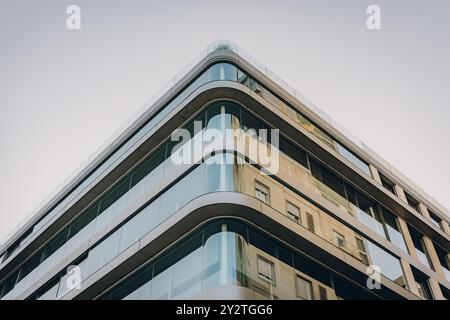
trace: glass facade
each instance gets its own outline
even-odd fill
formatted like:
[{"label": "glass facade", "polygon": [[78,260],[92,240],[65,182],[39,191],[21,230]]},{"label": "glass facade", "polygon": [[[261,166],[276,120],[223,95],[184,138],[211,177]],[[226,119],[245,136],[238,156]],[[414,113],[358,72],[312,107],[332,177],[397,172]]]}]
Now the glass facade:
[{"label": "glass facade", "polygon": [[[208,192],[219,191],[230,191],[247,193],[269,204],[299,224],[339,247],[363,263],[382,265],[382,274],[402,287],[406,287],[398,258],[389,253],[324,212],[309,212],[296,203],[289,202],[289,196],[284,200],[283,209],[272,202],[272,186],[263,181],[248,180],[247,174],[250,170],[223,165],[207,166],[199,163],[194,166],[175,166],[168,160],[174,144],[167,140],[161,147],[154,151],[142,162],[121,179],[49,241],[0,284],[0,298],[18,286],[23,288],[32,283],[58,262],[62,260],[93,235],[100,232],[122,216],[124,212],[136,209],[134,217],[89,251],[80,262],[85,269],[85,277],[92,274],[195,197]],[[297,147],[286,138],[281,137],[279,149],[282,157],[282,165],[301,174],[302,183],[321,197],[352,216],[382,237],[390,241],[406,252],[406,246],[394,214],[343,180],[319,163],[305,151]],[[151,128],[203,84],[213,81],[232,81],[242,83],[355,165],[363,172],[370,176],[369,166],[352,152],[323,130],[252,78],[233,65],[226,63],[217,63],[207,69],[142,127],[96,170],[100,170],[116,160],[149,132]],[[240,106],[227,102],[222,102],[213,105],[195,117],[206,125],[221,129],[227,128],[258,129],[270,127],[243,110]],[[64,277],[64,272],[47,284],[42,297],[59,297],[66,292],[58,287]],[[3,261],[53,216],[49,215],[41,220],[4,254]],[[320,226],[332,220],[339,228],[340,241],[336,242],[332,235]],[[261,262],[261,277],[270,282],[271,268],[267,261],[265,265]],[[310,296],[307,280],[295,289],[305,299]],[[271,182],[281,189],[297,188],[296,182]],[[135,208],[135,204],[144,198],[151,201],[145,208]],[[428,259],[418,250],[419,259],[429,267]],[[82,189],[91,181],[88,177],[78,188]],[[185,126],[191,133],[193,129],[191,121]],[[177,184],[171,184],[181,176],[185,176]],[[67,202],[79,193],[73,192]],[[204,183],[192,184],[192,181],[204,181]],[[162,194],[156,197],[163,190]]]},{"label": "glass facade", "polygon": [[450,259],[448,254],[446,250],[444,249],[439,245],[435,243],[433,243],[438,259],[443,271],[445,277],[449,282],[450,280]]},{"label": "glass facade", "polygon": [[365,288],[339,276],[329,269],[313,261],[303,254],[281,244],[262,231],[239,220],[216,220],[203,226],[186,238],[180,241],[176,246],[150,262],[142,269],[104,294],[103,299],[142,299],[188,299],[208,296],[208,290],[220,287],[235,287],[252,299],[321,299],[320,291],[325,290],[328,299],[378,299],[380,298]]},{"label": "glass facade", "polygon": [[431,269],[432,267],[426,248],[423,242],[423,234],[419,231],[413,227],[409,226],[409,230],[411,237],[415,250],[416,255],[420,262],[424,265]]},{"label": "glass facade", "polygon": [[[32,259],[22,266],[24,275],[29,274],[40,263],[37,274],[43,264],[46,268],[58,261],[81,241],[107,225],[137,199],[144,197],[151,200],[146,207],[142,208],[128,221],[99,244],[91,249],[80,264],[83,268],[85,278],[101,268],[113,258],[197,196],[208,192],[221,191],[230,191],[246,193],[255,197],[255,180],[251,177],[261,176],[253,165],[248,164],[232,165],[214,164],[200,164],[185,168],[177,174],[184,177],[157,197],[153,197],[164,188],[164,181],[168,186],[176,177],[173,173],[172,163],[167,159],[171,143],[167,143],[157,150],[100,198],[97,204],[91,207],[51,241],[43,251],[44,261],[40,259]],[[401,286],[405,286],[399,260],[326,213],[315,209],[301,210],[298,223],[332,243],[332,236],[317,226],[334,223],[346,239],[347,246],[343,249],[364,264],[376,264],[382,266],[382,274]],[[308,164],[312,162],[305,151],[301,150],[283,138],[280,143],[282,170],[289,162],[289,171],[299,174],[297,182],[308,183],[307,187],[312,188],[324,195],[330,195],[347,206],[346,211],[356,207],[342,196],[348,194],[346,185],[324,168],[316,164],[314,169],[309,169]],[[257,129],[261,127],[262,123],[248,115],[244,110],[229,102],[220,102],[211,106],[194,119],[204,119],[208,126],[216,126],[220,123],[230,127],[252,128]],[[277,199],[284,199],[281,207],[276,203],[270,204],[286,216],[286,201],[291,201],[291,206],[304,207],[306,202],[300,195],[291,192],[288,197],[277,192]],[[269,198],[271,185],[276,185],[278,190],[287,190],[292,187],[267,177],[267,181],[260,182],[264,189],[257,191]],[[66,291],[58,289],[58,283],[65,280],[63,272],[52,287],[48,291],[37,294],[47,298],[53,294],[58,297]],[[3,294],[7,293],[15,286],[11,284],[22,282],[25,277],[9,279],[5,282]],[[368,212],[372,212],[372,205],[366,204],[361,195],[355,192],[353,196],[357,204],[364,203],[365,207],[357,210],[371,208]],[[35,279],[36,273],[27,278],[28,283]],[[235,157],[227,154],[214,157]],[[161,181],[161,185],[155,186],[154,181]],[[314,204],[309,203],[309,208],[314,208]],[[186,127],[190,129],[190,122]]]},{"label": "glass facade", "polygon": [[82,182],[69,192],[68,196],[62,200],[31,227],[14,243],[6,250],[2,263],[22,245],[26,243],[31,236],[46,225],[50,220],[72,200],[84,190],[98,175],[109,167],[135,145],[138,141],[149,133],[153,127],[157,124],[197,89],[201,86],[209,82],[218,81],[230,81],[239,82],[245,85],[265,99],[314,135],[354,164],[367,174],[370,175],[370,171],[367,164],[342,145],[337,142],[328,134],[289,105],[284,102],[256,81],[233,65],[228,63],[216,63],[203,72],[177,95],[168,102],[168,104],[158,111],[126,141],[121,145],[100,165],[86,178]]}]

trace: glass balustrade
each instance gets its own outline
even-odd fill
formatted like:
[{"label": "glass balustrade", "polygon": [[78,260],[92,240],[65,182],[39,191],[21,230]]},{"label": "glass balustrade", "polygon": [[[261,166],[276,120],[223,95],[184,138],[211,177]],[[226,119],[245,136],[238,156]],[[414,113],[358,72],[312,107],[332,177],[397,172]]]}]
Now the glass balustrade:
[{"label": "glass balustrade", "polygon": [[[285,247],[268,235],[242,221],[228,220],[214,220],[203,226],[177,245],[149,263],[142,269],[103,295],[103,299],[114,300],[122,299],[126,300],[131,299],[145,300],[152,299],[204,299],[214,293],[214,288],[227,288],[248,299],[318,299],[326,297],[328,299],[377,299],[375,295],[365,288],[346,281],[330,270],[316,263],[301,253]],[[307,295],[299,287],[300,280],[309,282]]]},{"label": "glass balustrade", "polygon": [[[222,191],[233,191],[242,192],[249,189],[244,187],[249,181],[243,172],[249,172],[242,169],[235,168],[235,165],[221,164],[201,164],[189,173],[176,184],[114,232],[98,245],[90,250],[84,263],[83,280],[97,271],[132,244],[163,222],[194,198],[209,192]],[[339,222],[334,221],[342,227],[348,229],[347,234],[351,234],[353,238],[357,237],[363,239],[363,248],[359,247],[355,244],[348,242],[346,246],[346,251],[360,261],[366,263],[376,264],[382,266],[382,274],[400,285],[406,285],[402,282],[403,274],[398,259],[392,256],[371,242],[364,239]],[[214,157],[235,157],[231,154],[215,155]],[[166,281],[164,274],[160,276],[162,280],[154,280],[158,283]],[[253,166],[247,164],[238,166],[244,166],[256,170]],[[167,298],[167,292],[163,295],[154,298]],[[233,163],[230,158],[222,163]],[[361,254],[367,255],[366,261],[362,258]],[[64,287],[64,282],[59,285]],[[328,242],[333,243],[331,238]]]},{"label": "glass balustrade", "polygon": [[81,185],[72,190],[66,198],[42,218],[32,227],[32,231],[23,240],[21,245],[26,244],[28,239],[52,220],[53,217],[60,211],[64,209],[66,205],[84,190],[98,175],[109,167],[129,150],[142,138],[150,132],[152,128],[177,107],[184,100],[192,94],[197,89],[208,82],[219,81],[228,81],[239,82],[247,86],[280,110],[285,114],[314,135],[323,142],[346,158],[367,174],[370,175],[370,171],[368,165],[356,156],[341,144],[335,141],[331,136],[321,129],[292,107],[285,103],[268,90],[233,65],[228,63],[218,63],[211,66],[201,74],[187,86],[154,115],[148,122],[134,133],[124,144],[114,151],[111,156],[82,182]]},{"label": "glass balustrade", "polygon": [[[133,185],[131,189],[116,201],[94,220],[94,232],[99,232],[121,214],[143,197],[148,199],[160,189],[164,183],[168,183],[177,176],[181,174],[185,170],[178,170],[178,175],[172,174],[173,164],[169,161],[167,161],[155,168],[143,179]],[[368,226],[381,235],[382,225],[348,201],[339,194],[320,181],[311,176],[310,172],[300,165],[302,173],[310,176],[306,181],[313,181],[311,188],[326,199],[354,216],[358,217]],[[162,202],[161,208],[163,208],[159,214],[160,217],[168,217],[171,213],[170,206],[175,205],[175,211],[179,209],[190,197],[189,193],[178,192],[179,196],[176,201],[173,201],[172,195],[164,195],[154,203]],[[233,190],[233,182],[231,178],[227,179],[223,179],[211,178],[209,183],[208,190],[220,189]],[[226,123],[226,127],[236,127],[236,125],[243,116],[238,113],[233,115],[223,114],[219,116],[225,120],[220,120],[216,123]],[[88,239],[89,235],[84,232],[70,240],[70,244],[64,247],[72,249],[65,249],[66,256],[78,247],[83,239]],[[49,262],[44,264],[50,266],[55,264],[63,258],[58,256],[60,258],[52,258]],[[307,165],[307,161],[298,159],[298,152],[295,160],[289,162],[294,163],[300,160],[303,165]],[[156,219],[153,214],[149,220],[154,226]],[[244,120],[242,126],[248,125]],[[144,230],[148,233],[148,228]],[[216,119],[212,116],[211,120]],[[169,173],[169,177],[165,172]],[[218,183],[216,187],[213,186]]]}]

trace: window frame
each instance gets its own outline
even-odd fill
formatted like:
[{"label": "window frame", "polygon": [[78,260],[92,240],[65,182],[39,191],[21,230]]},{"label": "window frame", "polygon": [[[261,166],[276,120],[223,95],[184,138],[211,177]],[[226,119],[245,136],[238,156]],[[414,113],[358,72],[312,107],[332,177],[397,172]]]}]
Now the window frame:
[{"label": "window frame", "polygon": [[[345,237],[342,233],[339,232],[334,229],[333,230],[333,235],[336,240],[336,243],[335,243],[338,248],[347,249],[346,241],[347,243],[347,241]],[[342,242],[342,245],[340,245],[340,242]]]},{"label": "window frame", "polygon": [[[267,258],[259,254],[257,254],[257,270],[258,278],[274,286],[276,285],[275,276],[275,263]],[[260,269],[260,261],[264,262],[269,268],[270,274],[271,272],[271,278],[269,278],[262,273]]]},{"label": "window frame", "polygon": [[[313,281],[300,274],[296,273],[295,274],[296,295],[298,299],[299,298],[302,300],[314,300],[314,290]],[[309,284],[310,294],[310,299],[304,298],[306,297],[301,296],[300,291],[299,279]]]},{"label": "window frame", "polygon": [[[256,198],[262,201],[267,204],[270,204],[271,202],[270,192],[270,188],[264,184],[259,181],[255,179],[254,186],[254,193]],[[265,194],[265,200],[262,199],[259,195],[260,194]],[[264,188],[268,191],[266,192],[264,192],[263,188]]]},{"label": "window frame", "polygon": [[[286,203],[286,209],[287,217],[293,221],[300,224],[302,223],[301,215],[301,211],[299,207],[293,204],[291,201],[287,200]],[[297,215],[293,214],[290,209],[291,206],[297,210]]]}]

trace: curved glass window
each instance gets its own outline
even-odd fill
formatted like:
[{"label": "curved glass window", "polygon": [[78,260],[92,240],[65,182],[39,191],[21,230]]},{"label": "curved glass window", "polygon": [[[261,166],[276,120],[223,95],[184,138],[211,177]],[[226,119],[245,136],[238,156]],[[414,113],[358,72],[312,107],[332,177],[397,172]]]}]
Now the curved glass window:
[{"label": "curved glass window", "polygon": [[[67,247],[74,249],[81,240],[88,238],[89,234],[100,230],[107,225],[127,208],[143,197],[149,198],[160,190],[164,181],[169,182],[184,174],[189,167],[174,170],[169,158],[173,144],[170,140],[153,153],[100,199],[97,204],[91,207],[58,235],[38,256],[30,258],[30,263],[24,265],[17,283],[25,277],[44,260],[48,260],[49,265],[62,258],[54,254],[62,248],[68,253]],[[193,169],[190,173],[144,209],[131,220],[136,222],[134,227],[128,222],[121,227],[122,236],[116,236],[105,242],[104,247],[99,246],[90,251],[90,258],[98,256],[95,262],[86,262],[89,275],[100,268],[106,263],[183,206],[189,201],[202,193],[222,190],[243,192],[253,195],[252,191],[243,187],[243,183],[237,183],[231,166],[216,164],[206,166],[202,169]],[[215,128],[221,130],[231,128],[241,128],[244,132],[249,130],[268,129],[263,123],[251,116],[239,106],[230,102],[219,102],[213,104],[194,118],[201,121],[203,128],[207,122],[208,128]],[[280,148],[283,157],[287,157],[298,163],[302,167],[308,169],[309,163],[307,153],[281,138]],[[333,181],[332,188],[344,188],[344,184],[337,178],[329,174],[320,176],[323,183]],[[351,249],[352,254],[360,260],[369,262],[369,259],[360,257],[368,254]],[[2,294],[6,294],[16,280],[13,277]],[[309,213],[304,220],[310,224],[314,223],[314,217]],[[261,273],[261,277],[270,278],[268,272],[271,268],[266,265],[266,271]],[[324,169],[313,169],[316,178]],[[343,189],[337,196],[344,197],[348,192]],[[185,126],[192,133],[192,121]],[[192,181],[204,181],[203,184],[192,184]],[[351,245],[347,237],[348,246],[358,247],[358,243]],[[400,272],[391,280],[395,280],[403,274]],[[105,252],[105,248],[111,248],[111,252]],[[315,233],[315,228],[307,227]],[[41,253],[45,257],[40,260]],[[319,168],[318,163],[314,168]]]},{"label": "curved glass window", "polygon": [[[205,83],[220,80],[239,82],[247,86],[254,91],[273,104],[308,130],[315,134],[321,139],[326,136],[331,142],[329,145],[359,167],[370,176],[370,172],[366,164],[343,146],[337,143],[326,133],[301,115],[293,108],[282,101],[254,80],[230,63],[216,63],[208,68],[164,107],[158,111],[152,118],[121,146],[98,168],[79,186],[75,188],[78,192],[99,172],[111,165],[112,161],[116,159],[134,144],[171,111],[175,108],[198,88]],[[4,261],[15,250],[34,232],[41,228],[51,217],[50,212],[56,212],[58,208],[63,208],[67,201],[71,199],[76,193],[73,189],[70,197],[64,200],[54,209],[41,218],[32,229],[30,228],[19,240],[16,246],[12,246],[6,251]],[[100,206],[100,212],[117,199],[114,193],[104,199]],[[113,208],[107,212],[109,216],[105,216],[107,222],[110,217],[114,217],[114,210],[120,210],[120,204],[117,208]],[[126,205],[127,198],[122,198],[122,205]],[[120,195],[120,190],[116,190],[116,194]],[[128,187],[124,187],[126,192]],[[296,120],[303,119],[301,122]]]},{"label": "curved glass window", "polygon": [[227,63],[217,63],[210,67],[208,71],[209,77],[209,81],[223,81],[225,80],[237,82],[237,74],[238,70],[234,65]]},{"label": "curved glass window", "polygon": [[24,243],[34,233],[39,230],[58,212],[101,173],[142,138],[146,134],[159,122],[197,89],[208,82],[224,80],[229,81],[238,82],[246,86],[259,95],[318,138],[350,161],[368,175],[370,176],[369,166],[362,160],[341,144],[334,139],[327,133],[301,114],[294,108],[280,99],[255,80],[232,64],[224,62],[219,62],[211,66],[198,76],[167,104],[156,112],[146,123],[136,130],[132,136],[109,155],[102,165],[100,165],[87,177],[77,186],[58,204],[44,215],[36,224],[29,229],[12,245],[7,249],[1,263]]},{"label": "curved glass window", "polygon": [[265,233],[241,221],[220,219],[207,224],[180,242],[173,248],[154,260],[142,270],[116,286],[103,296],[103,299],[186,299],[207,297],[210,291],[222,286],[235,287],[238,297],[245,296],[250,299],[379,299],[367,289],[337,275],[332,271],[313,261],[303,254],[282,245]]}]

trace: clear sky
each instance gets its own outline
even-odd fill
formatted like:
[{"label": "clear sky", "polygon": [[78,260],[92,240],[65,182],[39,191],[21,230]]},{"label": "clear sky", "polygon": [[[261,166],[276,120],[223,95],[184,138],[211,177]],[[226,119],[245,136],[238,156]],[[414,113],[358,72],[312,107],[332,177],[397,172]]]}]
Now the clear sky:
[{"label": "clear sky", "polygon": [[[91,0],[49,1],[0,0],[0,240],[26,216],[150,97],[212,41],[225,38],[236,43],[294,87],[409,177],[448,208],[450,204],[450,167],[448,163],[450,132],[450,0],[418,1],[407,0],[285,1],[169,1]],[[381,30],[369,31],[366,27],[366,8],[374,3],[381,8]],[[81,8],[81,30],[70,31],[66,27],[66,8],[73,3]]]}]

